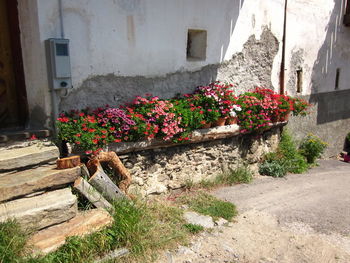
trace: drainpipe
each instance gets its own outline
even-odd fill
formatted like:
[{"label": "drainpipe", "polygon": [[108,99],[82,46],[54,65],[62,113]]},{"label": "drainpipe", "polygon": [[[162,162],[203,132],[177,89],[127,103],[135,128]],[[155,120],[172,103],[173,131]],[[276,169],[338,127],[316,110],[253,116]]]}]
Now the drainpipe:
[{"label": "drainpipe", "polygon": [[283,31],[282,44],[282,55],[280,73],[280,94],[284,94],[285,92],[285,54],[286,36],[286,31],[287,13],[287,8],[288,0],[285,0],[284,15]]}]

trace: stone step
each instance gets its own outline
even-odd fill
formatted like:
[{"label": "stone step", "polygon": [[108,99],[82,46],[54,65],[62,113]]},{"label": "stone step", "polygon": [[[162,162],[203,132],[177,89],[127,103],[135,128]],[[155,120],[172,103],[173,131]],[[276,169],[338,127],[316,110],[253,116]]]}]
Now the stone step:
[{"label": "stone step", "polygon": [[27,140],[34,136],[37,138],[46,138],[50,136],[51,134],[50,130],[45,129],[42,129],[38,130],[28,130],[8,131],[0,131],[0,143],[4,143],[12,141],[16,141]]},{"label": "stone step", "polygon": [[40,143],[35,143],[25,147],[13,148],[9,148],[1,149],[0,154],[0,172],[22,169],[26,167],[35,166],[39,164],[46,163],[54,160],[59,157],[59,151],[57,147],[53,145],[48,145]]},{"label": "stone step", "polygon": [[42,230],[32,236],[28,242],[29,246],[32,247],[35,253],[47,253],[51,252],[55,250],[65,243],[65,238],[73,236],[83,236],[99,230],[113,222],[113,218],[110,216],[106,210],[100,208],[98,209],[94,209],[83,212],[81,212],[75,217],[68,221],[61,224],[50,227]]},{"label": "stone step", "polygon": [[6,200],[17,198],[23,196],[46,189],[68,184],[74,182],[80,175],[81,171],[80,167],[73,168],[60,170],[56,169],[56,165],[45,165],[40,167],[39,167],[17,172],[11,172],[0,174],[0,203]]},{"label": "stone step", "polygon": [[34,196],[15,200],[0,204],[0,222],[15,218],[21,225],[24,229],[38,230],[46,227],[64,222],[76,216],[77,210],[77,199],[75,195],[73,195],[70,188],[66,188],[57,190]]}]

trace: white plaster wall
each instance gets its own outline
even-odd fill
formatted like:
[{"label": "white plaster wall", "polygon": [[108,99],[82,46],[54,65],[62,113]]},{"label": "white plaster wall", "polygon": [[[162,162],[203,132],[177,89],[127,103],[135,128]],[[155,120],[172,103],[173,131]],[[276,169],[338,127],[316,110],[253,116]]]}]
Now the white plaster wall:
[{"label": "white plaster wall", "polygon": [[[190,71],[197,70],[204,66],[229,60],[235,53],[242,51],[244,44],[253,33],[258,40],[264,26],[268,27],[280,42],[280,48],[274,62],[271,78],[274,88],[278,91],[282,45],[284,6],[285,0],[146,0],[63,0],[63,20],[65,31],[65,37],[70,39],[70,44],[73,86],[78,88],[83,81],[91,76],[113,74],[123,76],[160,76],[179,71]],[[341,68],[340,81],[340,89],[348,89],[350,81],[349,52],[350,29],[342,26],[342,13],[344,8],[341,0],[295,0],[288,3],[286,55],[286,82],[289,93],[294,94],[295,86],[288,84],[295,71],[295,64],[292,60],[293,53],[302,49],[302,61],[298,67],[303,67],[304,77],[303,94],[310,94],[312,86],[317,93],[334,90],[335,74],[336,68]],[[30,110],[38,106],[49,116],[51,109],[47,78],[44,40],[61,36],[58,5],[58,0],[27,0],[19,2],[19,11],[25,74]],[[207,58],[203,61],[187,61],[186,56],[187,29],[207,29]]]},{"label": "white plaster wall", "polygon": [[[230,59],[234,53],[240,51],[250,35],[255,34],[259,37],[263,25],[268,25],[275,34],[280,38],[282,27],[278,21],[283,18],[283,0],[264,1],[248,0],[154,0],[145,1],[137,0],[102,0],[98,1],[78,0],[63,0],[63,16],[65,31],[65,36],[71,40],[71,60],[74,86],[79,86],[83,80],[92,75],[105,75],[111,73],[123,76],[158,76],[178,71],[193,70],[199,69],[205,65],[219,62]],[[38,0],[40,31],[41,42],[50,37],[60,37],[60,26],[58,14],[58,1]],[[187,29],[202,29],[207,30],[207,58],[203,61],[187,61],[186,56]]]},{"label": "white plaster wall", "polygon": [[[295,68],[300,66],[303,70],[303,88],[302,95],[308,95],[312,93],[329,92],[334,91],[335,87],[336,69],[340,67],[339,89],[350,89],[350,29],[343,26],[344,0],[299,0],[297,1],[288,1],[288,11],[286,55],[286,84],[292,76],[296,74]],[[302,62],[296,65],[292,58],[293,53],[301,50],[302,56]],[[296,89],[296,85],[287,85],[289,93],[295,94]]]}]

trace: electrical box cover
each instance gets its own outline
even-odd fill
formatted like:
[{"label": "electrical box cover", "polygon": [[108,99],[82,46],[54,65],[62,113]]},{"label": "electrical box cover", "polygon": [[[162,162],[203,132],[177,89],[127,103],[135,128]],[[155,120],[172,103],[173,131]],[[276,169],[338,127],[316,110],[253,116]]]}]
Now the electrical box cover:
[{"label": "electrical box cover", "polygon": [[49,60],[49,77],[51,80],[53,89],[66,89],[72,87],[71,78],[71,70],[69,48],[69,39],[58,39],[52,38],[47,40],[47,44]]}]

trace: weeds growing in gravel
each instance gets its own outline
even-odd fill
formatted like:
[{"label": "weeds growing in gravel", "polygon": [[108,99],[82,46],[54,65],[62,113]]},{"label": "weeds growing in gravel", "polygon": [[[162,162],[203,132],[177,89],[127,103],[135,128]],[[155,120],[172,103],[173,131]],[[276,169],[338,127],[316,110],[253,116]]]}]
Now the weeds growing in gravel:
[{"label": "weeds growing in gravel", "polygon": [[200,191],[193,193],[189,194],[179,197],[178,202],[187,205],[190,209],[202,214],[211,216],[216,219],[221,217],[229,221],[231,221],[233,217],[237,215],[237,211],[235,205],[231,203],[220,200],[213,196],[208,194]]}]

